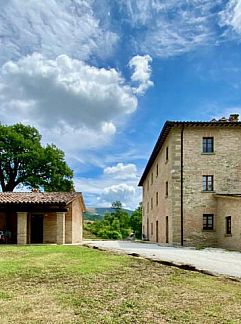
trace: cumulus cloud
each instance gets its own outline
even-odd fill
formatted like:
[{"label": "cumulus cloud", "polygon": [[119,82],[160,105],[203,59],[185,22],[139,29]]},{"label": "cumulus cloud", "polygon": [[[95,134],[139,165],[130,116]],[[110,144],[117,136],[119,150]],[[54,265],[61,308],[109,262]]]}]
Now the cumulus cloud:
[{"label": "cumulus cloud", "polygon": [[0,102],[1,108],[0,115],[2,122],[11,122],[22,121],[26,123],[31,123],[46,129],[54,129],[57,134],[61,131],[63,134],[72,133],[76,129],[75,133],[91,133],[105,134],[106,136],[113,135],[116,130],[116,124],[120,118],[135,111],[137,107],[137,99],[131,88],[122,77],[120,73],[113,69],[98,68],[87,64],[79,60],[73,59],[66,55],[62,55],[53,60],[47,59],[41,54],[34,53],[15,62],[11,61],[4,64],[1,70],[0,85]]},{"label": "cumulus cloud", "polygon": [[150,80],[151,72],[151,68],[148,62],[152,62],[152,58],[148,55],[143,56],[137,55],[132,58],[129,62],[129,67],[133,69],[134,71],[131,77],[131,80],[140,84],[139,85],[138,87],[134,88],[134,92],[138,94],[144,94],[144,93],[149,87],[153,86],[153,82],[151,81]]},{"label": "cumulus cloud", "polygon": [[127,164],[121,163],[117,163],[115,166],[107,167],[104,170],[104,174],[115,178],[118,179],[134,179],[137,177],[136,172],[137,174],[137,169],[135,164],[130,164],[132,163]]},{"label": "cumulus cloud", "polygon": [[126,205],[131,201],[133,200],[133,196],[135,196],[136,192],[136,188],[133,186],[123,183],[115,185],[114,185],[105,188],[101,196],[101,198],[110,203],[114,201],[118,200],[122,202]]},{"label": "cumulus cloud", "polygon": [[118,39],[117,35],[101,25],[101,21],[96,18],[93,6],[93,1],[85,0],[67,0],[63,1],[53,0],[29,1],[10,0],[6,1],[0,1],[0,36],[1,55],[0,62],[4,62],[10,59],[17,59],[33,52],[40,52],[49,58],[54,58],[62,53],[80,59],[85,60],[94,54],[102,57],[110,54]]},{"label": "cumulus cloud", "polygon": [[141,191],[134,182],[125,181],[125,183],[117,181],[113,181],[113,179],[103,178],[102,177],[93,179],[94,178],[80,178],[75,178],[75,186],[77,191],[83,191],[84,195],[85,202],[87,206],[98,207],[110,207],[113,201],[120,200],[124,206],[133,210],[138,207],[139,203],[141,200]]},{"label": "cumulus cloud", "polygon": [[104,122],[102,125],[102,129],[103,133],[112,135],[113,134],[116,132],[116,129],[115,125],[111,122]]},{"label": "cumulus cloud", "polygon": [[112,202],[118,200],[122,202],[123,206],[133,209],[137,208],[138,205],[141,200],[141,190],[137,187],[138,179],[137,172],[137,168],[135,164],[131,163],[118,163],[115,165],[103,168],[103,173],[98,176],[94,179],[90,178],[84,178],[78,177],[75,182],[76,186],[76,189],[84,192],[85,200],[87,205],[90,206],[108,207],[111,206]]}]

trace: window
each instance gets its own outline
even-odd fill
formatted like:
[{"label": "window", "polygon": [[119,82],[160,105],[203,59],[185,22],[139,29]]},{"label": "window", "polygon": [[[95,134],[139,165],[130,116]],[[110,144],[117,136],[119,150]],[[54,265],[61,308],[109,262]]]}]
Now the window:
[{"label": "window", "polygon": [[147,213],[149,213],[149,201],[147,204]]},{"label": "window", "polygon": [[203,153],[213,153],[214,151],[214,138],[212,137],[203,137]]},{"label": "window", "polygon": [[151,223],[151,235],[153,235],[153,223]]},{"label": "window", "polygon": [[212,214],[203,214],[203,230],[213,230],[214,226],[213,226],[214,224],[213,223],[214,215]]},{"label": "window", "polygon": [[149,180],[148,178],[147,185],[147,191],[149,191]]},{"label": "window", "polygon": [[151,186],[153,183],[153,171],[151,174]]},{"label": "window", "polygon": [[158,192],[156,192],[156,206],[158,206]]},{"label": "window", "polygon": [[213,185],[213,175],[204,175],[202,178],[202,190],[205,191],[212,191],[214,190]]},{"label": "window", "polygon": [[231,216],[227,216],[226,219],[226,234],[230,235],[231,233]]},{"label": "window", "polygon": [[157,163],[156,168],[156,177],[158,177],[159,172],[159,168]]},{"label": "window", "polygon": [[166,182],[166,188],[165,192],[166,194],[166,198],[168,195],[168,182]]},{"label": "window", "polygon": [[151,209],[153,209],[153,198],[151,198]]},{"label": "window", "polygon": [[168,157],[169,153],[168,151],[168,147],[166,147],[166,161],[168,161]]}]

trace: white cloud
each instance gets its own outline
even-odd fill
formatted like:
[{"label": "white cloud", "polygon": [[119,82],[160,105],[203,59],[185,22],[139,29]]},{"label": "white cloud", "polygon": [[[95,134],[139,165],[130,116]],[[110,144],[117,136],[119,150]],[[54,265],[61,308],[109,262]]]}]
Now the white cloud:
[{"label": "white cloud", "polygon": [[39,1],[31,0],[26,1],[12,0],[0,1],[0,36],[1,56],[0,61],[4,62],[10,59],[17,59],[28,54],[35,52],[40,52],[49,58],[54,58],[62,53],[80,59],[85,60],[94,54],[103,57],[111,53],[113,48],[118,40],[118,36],[101,25],[101,21],[95,17],[95,13],[93,7],[94,1],[90,0],[67,0],[63,1],[55,0],[43,0]]},{"label": "white cloud", "polygon": [[230,0],[227,4],[225,8],[220,14],[220,24],[223,28],[223,26],[227,26],[231,28],[231,30],[237,32],[235,33],[241,34],[241,0]]},{"label": "white cloud", "polygon": [[61,141],[68,143],[71,137],[75,139],[81,138],[81,141],[70,141],[70,146],[77,144],[81,147],[85,146],[89,148],[92,138],[94,147],[102,144],[104,140],[115,133],[117,124],[122,117],[135,111],[137,107],[137,99],[133,93],[132,88],[126,84],[120,73],[113,69],[98,68],[87,64],[80,60],[72,59],[66,55],[59,56],[54,60],[47,59],[41,54],[34,53],[15,62],[11,61],[4,64],[1,70],[0,85],[0,116],[3,123],[23,122],[32,124],[43,129],[46,135],[50,129],[52,138],[61,136]]},{"label": "white cloud", "polygon": [[101,207],[106,206],[106,207],[111,206],[112,202],[118,200],[122,202],[123,206],[131,209],[135,209],[138,205],[141,200],[141,190],[137,186],[138,181],[137,172],[137,168],[135,164],[129,163],[126,164],[122,163],[117,163],[116,165],[109,167],[103,168],[103,173],[95,178],[96,179],[79,177],[75,181],[75,185],[77,190],[83,191],[85,194],[84,196],[87,206],[97,206]]},{"label": "white cloud", "polygon": [[133,201],[133,197],[135,197],[136,193],[136,188],[133,186],[129,185],[125,183],[121,183],[119,184],[110,186],[105,188],[101,196],[101,198],[110,203],[111,203],[117,200],[121,201],[124,206],[130,206],[131,202]]},{"label": "white cloud", "polygon": [[103,133],[113,135],[111,134],[115,134],[116,130],[116,129],[115,125],[111,122],[104,122],[102,125],[102,129]]},{"label": "white cloud", "polygon": [[223,0],[195,0],[191,1],[187,0],[165,0],[161,1],[153,0],[121,0],[122,9],[126,16],[130,27],[141,32],[137,33],[133,39],[134,45],[140,52],[150,54],[154,57],[166,57],[178,55],[195,49],[200,46],[210,44],[215,44],[217,40],[217,29],[215,25],[218,19],[218,15],[220,8],[219,6],[226,2]]},{"label": "white cloud", "polygon": [[132,58],[129,62],[129,67],[134,69],[134,71],[131,77],[132,81],[140,83],[138,87],[134,88],[134,92],[138,94],[144,94],[144,93],[151,85],[152,87],[154,82],[150,81],[151,72],[151,68],[148,62],[152,62],[152,58],[148,55],[143,56],[137,55]]},{"label": "white cloud", "polygon": [[133,210],[138,207],[139,203],[141,200],[141,190],[137,187],[135,182],[128,181],[122,182],[114,180],[116,179],[106,178],[101,177],[93,179],[94,178],[86,178],[83,177],[75,179],[75,187],[77,191],[82,191],[84,195],[85,202],[87,206],[98,207],[110,207],[113,201],[119,200],[124,206]]},{"label": "white cloud", "polygon": [[108,175],[117,179],[134,179],[137,177],[136,172],[137,174],[137,169],[135,164],[131,164],[117,163],[117,165],[110,167],[106,167],[104,170],[104,174],[107,175]]}]

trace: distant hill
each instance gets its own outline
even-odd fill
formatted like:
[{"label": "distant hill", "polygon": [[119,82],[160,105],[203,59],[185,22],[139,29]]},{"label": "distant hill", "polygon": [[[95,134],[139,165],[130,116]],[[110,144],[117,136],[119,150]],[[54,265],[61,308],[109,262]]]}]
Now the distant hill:
[{"label": "distant hill", "polygon": [[[116,210],[110,207],[100,207],[96,208],[92,207],[88,207],[90,208],[87,208],[85,213],[84,214],[84,219],[86,220],[90,220],[94,221],[95,220],[99,220],[103,219],[104,215],[107,213],[115,212],[113,211]],[[131,215],[133,212],[132,210],[126,209],[123,208],[124,212],[125,210],[131,217]]]}]

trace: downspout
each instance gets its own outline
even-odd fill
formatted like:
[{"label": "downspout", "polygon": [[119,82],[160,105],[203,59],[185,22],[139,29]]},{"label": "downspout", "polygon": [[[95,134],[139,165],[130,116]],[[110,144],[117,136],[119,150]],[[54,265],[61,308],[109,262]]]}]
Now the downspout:
[{"label": "downspout", "polygon": [[183,217],[184,212],[183,211],[183,138],[184,128],[184,124],[182,124],[181,133],[181,246],[183,246],[183,242],[184,240],[183,238],[184,234]]}]

